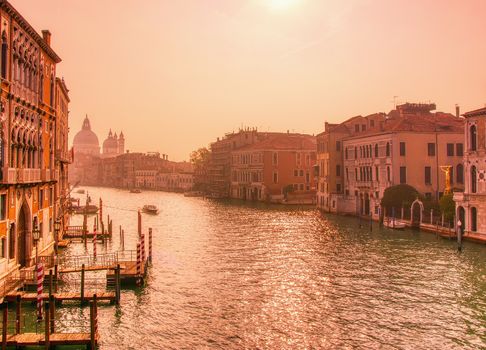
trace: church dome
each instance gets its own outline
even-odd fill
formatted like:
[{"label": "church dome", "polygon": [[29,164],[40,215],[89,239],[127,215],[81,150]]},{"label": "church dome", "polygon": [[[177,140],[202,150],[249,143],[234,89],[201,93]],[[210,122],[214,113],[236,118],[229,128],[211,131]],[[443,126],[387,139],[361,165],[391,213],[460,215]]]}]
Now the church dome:
[{"label": "church dome", "polygon": [[84,118],[82,129],[74,136],[73,143],[74,147],[79,146],[84,146],[84,147],[88,146],[95,147],[95,148],[99,147],[99,143],[97,135],[91,130],[90,123],[88,117],[86,116],[85,120]]}]

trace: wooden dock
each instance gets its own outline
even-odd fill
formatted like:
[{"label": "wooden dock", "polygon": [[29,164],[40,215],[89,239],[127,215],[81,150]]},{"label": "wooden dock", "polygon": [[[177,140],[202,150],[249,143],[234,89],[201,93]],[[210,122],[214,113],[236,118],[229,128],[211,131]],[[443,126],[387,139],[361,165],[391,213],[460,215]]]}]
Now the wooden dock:
[{"label": "wooden dock", "polygon": [[[116,293],[111,291],[99,292],[101,291],[93,292],[86,291],[83,296],[79,293],[74,292],[52,293],[53,298],[56,303],[61,303],[64,301],[85,301],[94,300],[95,294],[98,301],[103,301],[116,302]],[[8,302],[17,302],[19,295],[21,302],[37,302],[37,293],[33,292],[12,292],[5,295],[4,299]],[[49,293],[43,293],[42,296],[43,300],[49,300]]]},{"label": "wooden dock", "polygon": [[[51,333],[49,339],[50,346],[75,345],[84,345],[89,348],[92,341],[90,333]],[[28,346],[45,346],[46,344],[45,334],[27,333],[21,333],[23,334],[8,335],[6,341],[6,346],[11,347],[20,348]],[[99,336],[98,332],[95,336],[95,341],[97,344],[99,340]]]}]

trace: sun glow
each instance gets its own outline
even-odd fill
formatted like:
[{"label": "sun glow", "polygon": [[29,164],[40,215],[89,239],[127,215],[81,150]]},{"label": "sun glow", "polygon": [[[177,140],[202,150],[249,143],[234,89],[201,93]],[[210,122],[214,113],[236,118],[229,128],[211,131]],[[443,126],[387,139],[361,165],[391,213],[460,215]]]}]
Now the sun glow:
[{"label": "sun glow", "polygon": [[299,0],[267,0],[268,2],[268,7],[273,10],[286,10],[292,7],[297,4]]}]

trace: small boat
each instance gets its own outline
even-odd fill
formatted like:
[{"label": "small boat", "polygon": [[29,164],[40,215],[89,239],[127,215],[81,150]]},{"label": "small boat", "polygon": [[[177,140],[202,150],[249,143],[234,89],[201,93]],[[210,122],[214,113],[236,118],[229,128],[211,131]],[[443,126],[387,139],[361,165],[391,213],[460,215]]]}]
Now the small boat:
[{"label": "small boat", "polygon": [[141,190],[136,188],[134,189],[130,189],[130,191],[128,192],[133,193],[141,193]]},{"label": "small boat", "polygon": [[159,213],[159,209],[154,205],[144,205],[142,209],[143,212],[148,214],[157,215]]},{"label": "small boat", "polygon": [[83,214],[85,213],[89,215],[92,214],[96,214],[98,211],[99,210],[97,206],[95,205],[89,205],[87,206],[79,206],[78,208],[74,209],[74,213],[77,214]]},{"label": "small boat", "polygon": [[395,229],[405,229],[406,226],[405,223],[398,220],[394,218],[386,218],[383,223],[384,226],[388,228]]},{"label": "small boat", "polygon": [[185,192],[184,195],[186,197],[200,197],[204,196],[204,193],[201,191],[187,191],[189,192]]},{"label": "small boat", "polygon": [[85,190],[84,189],[80,189],[76,191],[76,193],[81,194],[85,194]]}]

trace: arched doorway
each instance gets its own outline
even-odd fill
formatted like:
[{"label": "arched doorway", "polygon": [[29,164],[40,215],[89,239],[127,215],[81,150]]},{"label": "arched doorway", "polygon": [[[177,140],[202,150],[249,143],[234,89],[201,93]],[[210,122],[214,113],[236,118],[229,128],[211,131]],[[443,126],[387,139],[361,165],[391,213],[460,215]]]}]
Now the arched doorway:
[{"label": "arched doorway", "polygon": [[461,206],[459,206],[458,209],[458,219],[461,223],[460,230],[461,228],[461,234],[463,234],[465,229],[465,209]]},{"label": "arched doorway", "polygon": [[420,225],[422,221],[423,213],[423,203],[419,200],[417,199],[412,203],[411,208],[411,226],[414,228],[420,228]]},{"label": "arched doorway", "polygon": [[21,267],[26,267],[29,263],[32,247],[31,242],[30,225],[30,212],[28,207],[25,202],[24,202],[20,209],[17,221],[17,261]]},{"label": "arched doorway", "polygon": [[364,200],[364,215],[370,215],[370,201],[369,194],[367,193],[365,193]]}]

